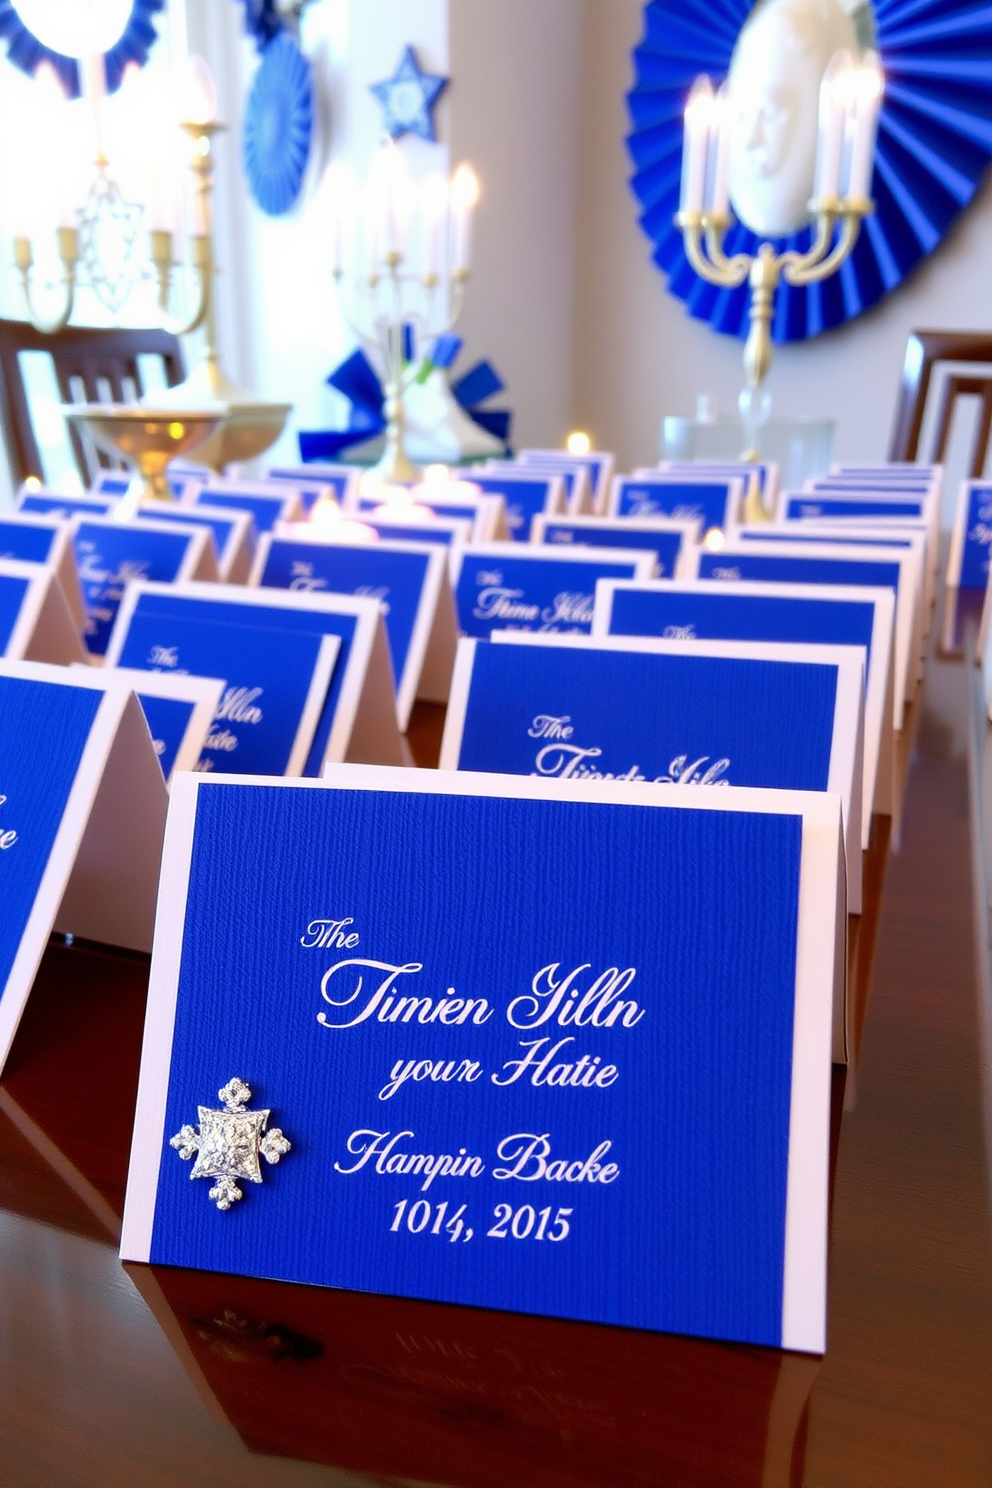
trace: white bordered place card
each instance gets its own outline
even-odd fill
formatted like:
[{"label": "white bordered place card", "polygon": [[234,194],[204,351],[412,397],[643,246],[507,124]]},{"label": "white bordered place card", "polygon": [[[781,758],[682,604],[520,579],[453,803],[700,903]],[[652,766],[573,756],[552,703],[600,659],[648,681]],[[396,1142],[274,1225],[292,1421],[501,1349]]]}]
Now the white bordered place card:
[{"label": "white bordered place card", "polygon": [[397,688],[398,727],[405,733],[415,698],[446,702],[454,663],[457,632],[446,550],[438,545],[383,540],[371,543],[356,543],[315,532],[307,538],[283,538],[263,533],[251,578],[251,584],[295,592],[352,594],[373,599],[381,603]]},{"label": "white bordered place card", "polygon": [[0,559],[0,655],[13,660],[24,660],[66,665],[86,659],[86,653],[74,618],[54,569],[48,565]]},{"label": "white bordered place card", "polygon": [[133,692],[141,706],[167,786],[177,770],[189,771],[197,768],[225,689],[224,680],[198,676],[116,667],[104,667],[99,674],[103,686],[120,685]]},{"label": "white bordered place card", "polygon": [[865,733],[862,802],[862,846],[868,847],[872,813],[893,814],[893,732],[892,728],[894,596],[889,589],[765,583],[745,580],[730,584],[715,580],[661,581],[648,584],[603,580],[597,586],[592,636],[646,636],[680,641],[729,640],[856,647],[863,653],[865,672]]},{"label": "white bordered place card", "polygon": [[288,484],[303,492],[301,503],[308,514],[320,498],[310,500],[315,483],[325,492],[329,492],[340,505],[346,506],[352,503],[357,493],[362,471],[356,466],[330,462],[309,462],[301,465],[279,466],[268,466],[264,472],[266,481]]},{"label": "white bordered place card", "polygon": [[583,467],[587,473],[589,489],[589,510],[591,514],[604,514],[617,460],[613,451],[590,450],[584,454],[574,454],[567,450],[543,448],[527,448],[519,451],[517,458],[520,464],[526,468],[550,471]]},{"label": "white bordered place card", "polygon": [[907,701],[915,689],[917,660],[914,642],[917,635],[918,565],[912,554],[899,549],[820,544],[804,545],[798,537],[795,544],[753,541],[728,543],[718,554],[695,550],[696,577],[735,582],[744,579],[786,584],[888,587],[895,595],[893,727],[897,732],[902,729]]},{"label": "white bordered place card", "polygon": [[107,652],[107,664],[224,678],[227,689],[200,768],[229,767],[241,741],[255,753],[260,734],[267,750],[265,757],[279,772],[318,775],[325,759],[395,764],[403,760],[388,644],[378,602],[367,598],[202,584],[171,585],[137,584],[131,587],[122,605]]},{"label": "white bordered place card", "polygon": [[651,553],[632,549],[567,548],[509,543],[492,543],[454,550],[450,554],[452,584],[461,632],[485,639],[493,629],[506,628],[543,632],[588,633],[591,628],[596,581],[601,578],[651,579],[655,563]]},{"label": "white bordered place card", "polygon": [[[685,788],[709,785],[833,791],[842,797],[847,861],[848,902],[852,914],[862,911],[863,655],[857,648],[730,641],[668,641],[651,638],[547,636],[495,632],[489,644],[465,637],[461,640],[440,756],[440,768],[532,775],[547,778],[640,781]],[[838,1043],[843,1058],[843,1024],[838,1025]]]},{"label": "white bordered place card", "polygon": [[422,543],[432,543],[442,547],[468,544],[472,541],[473,521],[467,518],[452,519],[431,517],[424,520],[394,520],[365,511],[360,513],[347,511],[325,522],[279,522],[274,530],[274,536],[304,539],[311,538],[322,539],[327,536],[334,540],[336,529],[341,528],[346,537],[349,531],[348,522],[355,524],[351,531],[364,529],[369,541],[378,539]]},{"label": "white bordered place card", "polygon": [[295,520],[301,513],[299,498],[292,487],[281,482],[249,482],[216,480],[208,484],[193,482],[187,485],[182,495],[180,505],[193,507],[201,505],[219,509],[244,511],[250,514],[258,533],[272,530],[278,521]]},{"label": "white bordered place card", "polygon": [[[831,1009],[846,964],[839,798],[825,794],[732,790],[667,791],[654,786],[338,767],[321,783],[179,776],[170,807],[122,1241],[122,1258],[818,1352],[825,1348]],[[440,913],[428,913],[411,884],[429,884]],[[549,863],[568,864],[567,893]]]},{"label": "white bordered place card", "polygon": [[128,689],[103,685],[99,672],[0,660],[0,1062],[4,1062],[52,928],[82,937],[137,950],[150,949],[167,799],[166,787],[140,707]]},{"label": "white bordered place card", "polygon": [[774,506],[779,490],[779,468],[777,463],[772,461],[662,460],[657,466],[637,469],[634,474],[641,477],[655,475],[659,472],[681,476],[700,476],[707,479],[716,476],[738,478],[745,491],[753,476],[757,477],[759,489],[769,510]]},{"label": "white bordered place card", "polygon": [[653,471],[639,476],[617,476],[612,484],[607,512],[611,517],[660,517],[683,518],[699,521],[704,534],[715,528],[723,529],[736,520],[744,492],[743,482],[738,477],[689,475]]},{"label": "white bordered place card", "polygon": [[103,497],[93,493],[72,494],[33,488],[22,487],[16,498],[16,509],[25,513],[47,515],[64,520],[78,516],[107,516],[117,504],[117,497]]},{"label": "white bordered place card", "polygon": [[473,469],[472,482],[484,493],[502,495],[505,505],[506,523],[510,540],[522,542],[530,541],[533,535],[533,520],[540,513],[564,513],[566,506],[565,484],[561,475],[510,465],[506,462],[498,462],[479,471]]},{"label": "white bordered place card", "polygon": [[70,526],[65,520],[56,517],[18,511],[0,513],[0,559],[46,564],[54,568],[77,628],[81,631],[86,617],[77,571]]},{"label": "white bordered place card", "polygon": [[[476,495],[462,495],[446,491],[442,482],[436,490],[422,484],[415,491],[392,494],[385,498],[379,494],[358,494],[349,510],[363,518],[367,512],[388,521],[408,521],[432,513],[442,520],[469,520],[472,524],[472,544],[509,539],[504,498],[500,494],[480,492]],[[452,486],[464,488],[468,483],[451,482]]]},{"label": "white bordered place card", "polygon": [[[967,588],[984,592],[987,586],[990,568],[990,550],[992,546],[992,483],[984,481],[961,481],[948,559],[946,582],[949,589]],[[0,529],[0,544],[2,544],[2,529]]]},{"label": "white bordered place card", "polygon": [[86,518],[75,519],[73,537],[77,565],[87,617],[83,640],[91,654],[98,657],[105,654],[116,616],[128,584],[140,580],[171,583],[197,579],[217,579],[216,564],[209,532],[202,528],[192,530],[151,521],[118,522],[110,518]]},{"label": "white bordered place card", "polygon": [[140,506],[134,515],[134,520],[167,522],[179,525],[190,524],[207,528],[212,536],[217,565],[217,576],[222,583],[247,584],[256,547],[256,538],[253,515],[249,512],[201,505],[191,507],[175,505],[171,506],[156,502]]},{"label": "white bordered place card", "polygon": [[688,551],[700,541],[701,531],[699,519],[651,518],[556,517],[558,516],[535,516],[532,526],[533,543],[549,546],[578,546],[642,548],[655,554],[656,578],[678,578],[689,565]]}]

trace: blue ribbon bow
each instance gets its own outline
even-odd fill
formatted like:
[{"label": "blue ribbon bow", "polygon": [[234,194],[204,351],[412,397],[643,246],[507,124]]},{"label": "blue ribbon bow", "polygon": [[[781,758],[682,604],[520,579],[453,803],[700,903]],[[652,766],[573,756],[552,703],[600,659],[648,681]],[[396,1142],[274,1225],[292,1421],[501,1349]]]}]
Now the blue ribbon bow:
[{"label": "blue ribbon bow", "polygon": [[[298,437],[302,461],[333,460],[346,449],[373,439],[385,432],[384,391],[380,378],[365,353],[359,348],[337,366],[326,379],[327,384],[345,396],[350,403],[347,428],[339,430],[300,431]],[[508,451],[512,414],[510,410],[484,409],[478,406],[506,386],[489,361],[481,360],[450,386],[454,398],[473,421],[504,444]],[[446,369],[454,363],[463,345],[459,337],[449,333],[437,338],[417,375],[423,382],[434,368]],[[405,327],[405,350],[409,360],[412,355],[412,336]]]}]

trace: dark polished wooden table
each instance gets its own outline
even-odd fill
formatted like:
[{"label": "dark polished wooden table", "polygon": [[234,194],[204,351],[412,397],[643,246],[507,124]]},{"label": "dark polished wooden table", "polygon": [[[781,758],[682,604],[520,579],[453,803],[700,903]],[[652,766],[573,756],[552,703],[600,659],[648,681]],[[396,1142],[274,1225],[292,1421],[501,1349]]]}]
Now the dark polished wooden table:
[{"label": "dark polished wooden table", "polygon": [[[623,1488],[741,1488],[988,1488],[992,1483],[992,1232],[989,1201],[992,1086],[986,891],[971,831],[978,817],[971,672],[961,657],[933,656],[904,741],[905,796],[895,823],[875,822],[863,919],[853,922],[849,960],[856,993],[857,1057],[847,1074],[835,1073],[835,1127],[828,1353],[823,1361],[749,1348],[174,1270],[121,1266],[116,1255],[148,962],[83,946],[49,946],[0,1089],[0,1488],[178,1485],[201,1488],[415,1482],[466,1488]],[[410,739],[419,763],[437,758],[438,712],[418,707]]]}]

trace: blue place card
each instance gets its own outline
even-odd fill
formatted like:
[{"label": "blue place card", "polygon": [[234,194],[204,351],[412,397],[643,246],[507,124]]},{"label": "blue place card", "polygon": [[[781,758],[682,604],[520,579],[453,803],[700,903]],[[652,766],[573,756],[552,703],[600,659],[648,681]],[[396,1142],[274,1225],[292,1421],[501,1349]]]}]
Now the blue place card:
[{"label": "blue place card", "polygon": [[414,700],[419,696],[443,703],[448,697],[457,637],[446,553],[437,545],[382,541],[364,545],[321,540],[316,535],[307,539],[280,538],[267,533],[262,537],[252,577],[253,584],[296,592],[352,594],[377,600],[382,607],[397,687],[397,710],[401,731],[406,729]]},{"label": "blue place card", "polygon": [[85,644],[92,654],[102,656],[105,652],[127,584],[141,580],[171,582],[217,577],[209,533],[204,529],[190,531],[148,521],[119,523],[109,518],[80,518],[75,525],[73,543],[87,617],[84,633]]},{"label": "blue place card", "polygon": [[253,516],[248,512],[205,506],[170,506],[163,503],[151,503],[136,509],[134,520],[201,526],[210,531],[217,565],[217,576],[224,582],[243,584],[248,581],[256,547],[256,539]]},{"label": "blue place card", "polygon": [[[863,756],[863,658],[860,649],[724,641],[692,642],[620,637],[535,636],[502,634],[489,643],[462,639],[440,755],[440,768],[532,775],[546,778],[639,781],[685,787],[709,785],[833,791],[842,796],[847,848],[849,906],[860,914]],[[841,1059],[844,1045],[842,1022],[837,1033]]]},{"label": "blue place card", "polygon": [[54,569],[46,565],[0,559],[0,657],[65,665],[84,659],[86,655],[76,623]]},{"label": "blue place card", "polygon": [[0,660],[0,1060],[2,1067],[52,928],[146,952],[150,945],[166,805],[166,789],[139,706],[127,689],[104,686],[99,677],[60,667]]},{"label": "blue place card", "polygon": [[893,729],[901,730],[906,703],[916,681],[916,659],[913,642],[919,628],[913,558],[898,549],[865,549],[805,546],[798,539],[794,547],[782,543],[738,542],[728,544],[719,554],[696,550],[697,577],[731,582],[746,579],[788,584],[820,584],[890,588],[895,596]]},{"label": "blue place card", "polygon": [[575,548],[565,551],[559,548],[493,543],[451,552],[452,578],[460,631],[485,639],[495,628],[547,632],[588,633],[591,628],[596,581],[601,578],[651,579],[653,568],[652,554],[621,549]]},{"label": "blue place card", "polygon": [[354,502],[354,510],[363,520],[366,513],[376,515],[387,521],[409,520],[410,506],[419,507],[444,520],[469,520],[472,524],[472,543],[500,540],[508,536],[505,503],[501,495],[481,492],[477,495],[443,495],[421,485],[410,496],[392,497],[385,501],[379,496],[360,493]]},{"label": "blue place card", "polygon": [[116,659],[124,667],[222,678],[225,685],[196,765],[201,771],[239,769],[245,773],[263,775],[300,775],[311,751],[315,730],[328,692],[340,644],[339,637],[225,623],[218,618],[205,627],[198,617],[156,614],[141,605],[131,617]]},{"label": "blue place card", "polygon": [[592,636],[642,636],[681,641],[728,640],[857,647],[863,652],[865,673],[865,730],[862,827],[862,846],[867,848],[873,811],[891,815],[894,597],[889,589],[816,585],[803,586],[741,581],[732,584],[701,580],[642,585],[608,580],[598,583]]},{"label": "blue place card", "polygon": [[505,504],[506,523],[511,540],[522,542],[530,541],[533,535],[533,520],[539,513],[559,513],[565,510],[565,487],[562,477],[555,473],[543,473],[537,469],[529,471],[516,466],[508,468],[501,466],[473,473],[473,483],[485,493],[502,495]]},{"label": "blue place card", "polygon": [[562,480],[566,510],[577,515],[592,512],[594,508],[593,485],[595,474],[583,461],[564,452],[553,452],[549,457],[546,453],[540,461],[526,462],[522,459],[493,461],[487,468],[494,471],[502,477],[511,477],[516,470],[525,478],[534,474],[556,475]]},{"label": "blue place card", "polygon": [[[361,522],[378,532],[381,538],[388,540],[432,543],[445,547],[468,544],[472,541],[473,529],[473,520],[469,518],[439,518],[422,522],[395,520],[363,511],[360,515]],[[292,530],[293,524],[288,524],[284,534],[290,536],[296,535]]]},{"label": "blue place card", "polygon": [[642,548],[654,554],[657,578],[669,578],[680,576],[688,549],[696,545],[701,537],[699,520],[657,518],[649,519],[586,517],[556,517],[538,516],[534,518],[533,539],[535,543],[556,546],[595,546],[600,548],[617,547],[628,549]]},{"label": "blue place card", "polygon": [[279,482],[290,485],[297,491],[302,511],[308,516],[315,505],[329,493],[342,506],[351,504],[357,491],[361,471],[355,467],[339,464],[315,462],[301,465],[269,467],[265,472],[266,479],[271,482]]},{"label": "blue place card", "polygon": [[[223,677],[231,686],[253,689],[261,684],[247,673],[237,681],[217,663],[215,645],[229,644],[248,669],[254,661],[250,645],[234,634],[240,629],[263,637],[269,659],[279,650],[297,675],[291,680],[298,700],[301,687],[310,695],[316,669],[323,675],[320,642],[325,635],[339,641],[339,650],[301,773],[317,776],[326,758],[397,764],[402,757],[388,644],[378,602],[367,598],[202,584],[188,585],[135,584],[123,601],[107,653],[107,664]],[[283,719],[279,728],[283,757],[289,762],[304,728],[302,712]],[[253,729],[256,700],[237,693],[237,711],[246,708],[245,718],[231,720],[244,729]],[[217,750],[230,754],[230,740],[217,738]],[[222,626],[217,643],[211,642],[205,633]],[[177,650],[180,635],[187,648],[184,661]],[[268,633],[286,640],[265,640]],[[230,720],[217,720],[222,731]],[[293,660],[293,645],[301,642]],[[308,671],[303,656],[312,661]]]},{"label": "blue place card", "polygon": [[47,515],[63,519],[81,515],[94,516],[104,516],[109,514],[117,504],[117,499],[95,495],[67,495],[63,493],[46,491],[22,490],[17,499],[17,511]]},{"label": "blue place card", "polygon": [[[816,1351],[824,1350],[832,996],[843,978],[844,915],[837,798],[788,792],[710,791],[337,767],[324,783],[259,782],[181,775],[173,788],[122,1241],[125,1259]],[[244,1150],[240,1170],[222,1154],[236,1129]],[[432,914],[410,884],[431,884]],[[568,863],[568,893],[549,863]]]},{"label": "blue place card", "polygon": [[0,558],[47,564],[54,569],[76,624],[81,630],[85,622],[85,613],[69,525],[57,516],[18,511],[0,514]]},{"label": "blue place card", "polygon": [[[946,583],[949,588],[959,588],[985,590],[988,583],[990,551],[992,543],[992,484],[980,481],[966,481],[961,483],[948,561]],[[2,547],[2,528],[0,528],[0,547]]]},{"label": "blue place card", "polygon": [[272,531],[279,521],[295,520],[300,510],[299,499],[295,490],[278,482],[252,483],[213,481],[208,485],[190,483],[185,490],[181,501],[184,506],[207,506],[218,509],[244,511],[251,514],[257,533]]},{"label": "blue place card", "polygon": [[725,528],[735,519],[743,494],[743,483],[735,477],[704,477],[667,475],[663,473],[647,477],[616,477],[613,483],[608,514],[614,517],[666,517],[699,520],[704,533],[713,528]]},{"label": "blue place card", "polygon": [[860,495],[853,493],[846,495],[835,491],[827,493],[813,492],[783,493],[782,516],[785,521],[837,519],[843,520],[866,517],[890,518],[918,518],[925,515],[926,498],[914,495],[895,496],[882,493]]},{"label": "blue place card", "polygon": [[131,481],[131,476],[129,471],[125,469],[106,469],[99,472],[89,488],[90,493],[95,495],[106,496],[116,499],[126,494]]},{"label": "blue place card", "polygon": [[190,675],[119,668],[104,668],[100,676],[105,686],[117,684],[133,691],[142,709],[165,780],[168,785],[176,770],[192,770],[198,768],[204,746],[225,688],[223,680]]},{"label": "blue place card", "polygon": [[683,477],[696,475],[704,477],[721,476],[737,477],[745,490],[752,477],[757,475],[760,492],[768,498],[774,499],[778,492],[779,470],[777,463],[769,461],[663,460],[655,467],[643,468],[633,472],[638,476],[647,476],[662,471]]},{"label": "blue place card", "polygon": [[600,514],[605,510],[616,464],[614,452],[591,450],[584,454],[576,454],[563,450],[529,448],[518,451],[518,460],[523,466],[549,470],[554,470],[564,467],[584,466],[588,473],[592,509]]}]

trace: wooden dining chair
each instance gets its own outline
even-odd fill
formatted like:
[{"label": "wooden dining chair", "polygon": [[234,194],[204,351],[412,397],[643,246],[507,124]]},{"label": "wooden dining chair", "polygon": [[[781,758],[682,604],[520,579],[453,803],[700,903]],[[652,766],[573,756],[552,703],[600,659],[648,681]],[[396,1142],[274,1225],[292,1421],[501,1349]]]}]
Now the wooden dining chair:
[{"label": "wooden dining chair", "polygon": [[[130,402],[140,397],[145,388],[138,359],[149,354],[161,359],[166,385],[175,386],[185,376],[180,340],[163,330],[73,327],[49,336],[26,322],[0,319],[0,424],[15,484],[43,473],[21,362],[23,352],[44,352],[51,357],[62,402]],[[73,429],[69,435],[84,487],[90,484],[96,472],[93,466],[110,464],[106,457],[86,448]]]},{"label": "wooden dining chair", "polygon": [[[944,363],[983,365],[992,363],[992,333],[942,330],[915,330],[910,333],[907,343],[888,458],[895,461],[912,461],[918,459],[927,398],[935,368]],[[979,397],[980,409],[969,472],[970,479],[980,478],[984,471],[992,424],[992,369],[988,373],[967,375],[949,371],[944,380],[930,459],[936,463],[945,457],[957,400],[962,397]]]}]

